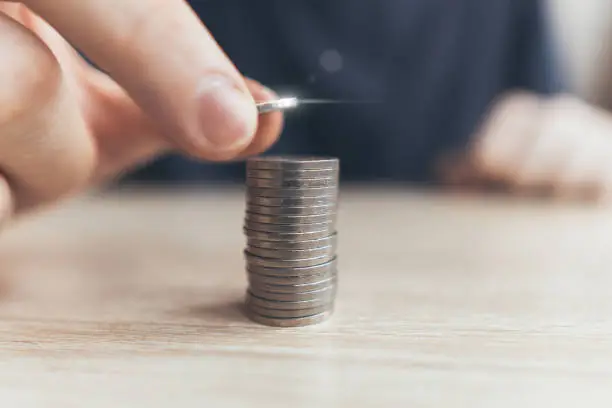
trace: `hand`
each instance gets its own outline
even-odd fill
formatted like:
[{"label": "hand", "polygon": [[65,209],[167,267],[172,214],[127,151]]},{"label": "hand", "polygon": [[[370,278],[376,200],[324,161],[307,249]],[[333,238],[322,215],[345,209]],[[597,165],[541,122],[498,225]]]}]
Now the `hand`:
[{"label": "hand", "polygon": [[475,137],[466,160],[457,161],[451,166],[447,163],[447,173],[460,174],[464,182],[475,184],[494,184],[505,187],[516,193],[546,195],[571,199],[603,200],[609,198],[612,191],[612,118],[608,113],[593,107],[571,96],[563,95],[546,100],[527,93],[516,93],[504,97],[495,104]]},{"label": "hand", "polygon": [[[53,201],[84,188],[94,182],[102,181],[159,154],[175,150],[196,158],[214,161],[230,160],[258,153],[268,148],[278,138],[283,118],[277,113],[258,118],[254,101],[274,98],[273,94],[254,81],[244,79],[224,54],[188,6],[181,0],[28,0],[20,4],[0,0],[0,159],[0,220]],[[79,49],[108,75],[92,68],[72,49],[68,42]]]}]

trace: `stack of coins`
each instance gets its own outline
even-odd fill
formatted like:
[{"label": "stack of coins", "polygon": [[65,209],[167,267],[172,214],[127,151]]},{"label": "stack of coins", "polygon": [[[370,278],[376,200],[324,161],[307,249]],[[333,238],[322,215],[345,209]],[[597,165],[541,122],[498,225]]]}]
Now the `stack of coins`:
[{"label": "stack of coins", "polygon": [[247,198],[244,231],[247,238],[247,245],[245,250],[246,266],[249,284],[246,296],[246,312],[253,321],[265,325],[281,327],[305,326],[325,321],[333,312],[337,283],[337,261],[336,252],[337,242],[336,221],[339,175],[339,159],[292,156],[269,156],[250,159],[247,163]]}]

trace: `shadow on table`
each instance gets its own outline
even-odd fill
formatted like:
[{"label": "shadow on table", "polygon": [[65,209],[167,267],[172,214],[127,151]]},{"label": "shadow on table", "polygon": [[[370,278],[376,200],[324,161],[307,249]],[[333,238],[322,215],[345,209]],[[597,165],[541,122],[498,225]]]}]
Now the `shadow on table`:
[{"label": "shadow on table", "polygon": [[250,322],[244,313],[244,303],[240,300],[236,300],[232,301],[215,304],[198,305],[176,312],[191,319],[196,319],[211,323],[245,323]]}]

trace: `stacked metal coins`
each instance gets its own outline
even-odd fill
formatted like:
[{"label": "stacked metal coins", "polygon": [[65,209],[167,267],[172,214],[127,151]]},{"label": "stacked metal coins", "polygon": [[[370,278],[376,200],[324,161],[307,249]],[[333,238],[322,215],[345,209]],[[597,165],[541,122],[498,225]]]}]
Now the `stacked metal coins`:
[{"label": "stacked metal coins", "polygon": [[337,261],[336,252],[337,242],[336,221],[339,175],[339,160],[334,158],[265,156],[247,160],[247,183],[246,213],[244,229],[247,241],[245,252],[246,266],[249,284],[246,296],[246,311],[251,320],[264,325],[283,327],[307,326],[325,321],[333,312],[337,281]]}]

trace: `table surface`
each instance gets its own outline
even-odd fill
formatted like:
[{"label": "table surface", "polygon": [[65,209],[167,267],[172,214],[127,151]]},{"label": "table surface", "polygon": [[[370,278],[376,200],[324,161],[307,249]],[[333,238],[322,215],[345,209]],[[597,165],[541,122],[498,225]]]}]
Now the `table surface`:
[{"label": "table surface", "polygon": [[475,407],[610,406],[612,395],[612,209],[567,204],[378,189],[342,191],[339,221],[340,284],[335,316],[326,324],[298,329],[277,329],[256,325],[241,315],[240,306],[246,286],[242,254],[243,193],[235,190],[151,192],[145,191],[82,198],[23,221],[3,233],[0,253],[0,407],[284,407]]}]

